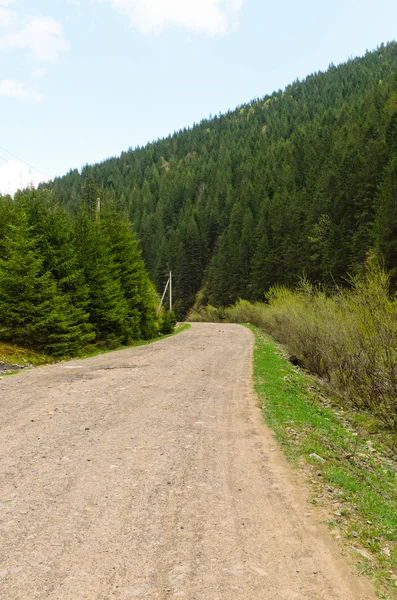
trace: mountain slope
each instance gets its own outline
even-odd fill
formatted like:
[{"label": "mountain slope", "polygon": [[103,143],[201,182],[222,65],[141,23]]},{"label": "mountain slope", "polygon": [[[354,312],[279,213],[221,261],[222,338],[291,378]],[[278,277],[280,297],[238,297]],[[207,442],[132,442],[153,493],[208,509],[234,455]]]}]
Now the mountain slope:
[{"label": "mountain slope", "polygon": [[48,184],[63,203],[74,210],[86,198],[116,198],[127,207],[142,246],[144,258],[153,279],[160,288],[170,267],[175,275],[176,310],[182,315],[191,306],[200,288],[202,301],[226,305],[241,297],[253,300],[262,298],[265,291],[274,284],[294,285],[303,273],[314,281],[329,284],[342,281],[347,272],[360,270],[369,252],[382,254],[387,268],[397,275],[397,43],[393,42],[337,67],[331,65],[327,72],[314,74],[279,91],[141,148],[122,153],[120,157],[70,173]]}]

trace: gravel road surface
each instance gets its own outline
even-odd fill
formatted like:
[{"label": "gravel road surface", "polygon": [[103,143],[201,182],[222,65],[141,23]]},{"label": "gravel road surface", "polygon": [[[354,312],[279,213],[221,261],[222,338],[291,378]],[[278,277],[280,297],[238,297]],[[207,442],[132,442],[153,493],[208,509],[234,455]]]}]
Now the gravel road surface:
[{"label": "gravel road surface", "polygon": [[374,598],[367,582],[351,575],[324,528],[316,524],[294,475],[282,457],[256,406],[251,380],[253,336],[249,330],[237,325],[194,324],[192,328],[155,344],[103,355],[82,361],[65,362],[0,379],[0,600],[101,600],[132,598],[204,600],[361,600]]}]

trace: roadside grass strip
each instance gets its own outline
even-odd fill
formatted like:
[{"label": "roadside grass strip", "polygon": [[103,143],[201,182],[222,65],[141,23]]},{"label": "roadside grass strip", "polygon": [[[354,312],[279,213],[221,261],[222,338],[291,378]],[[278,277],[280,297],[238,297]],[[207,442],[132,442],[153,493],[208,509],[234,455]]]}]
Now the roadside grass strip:
[{"label": "roadside grass strip", "polygon": [[273,430],[277,440],[288,459],[294,467],[303,471],[311,483],[312,494],[311,503],[325,508],[329,515],[328,526],[337,538],[341,538],[350,549],[360,574],[364,574],[373,580],[379,597],[385,599],[397,598],[397,457],[383,441],[390,435],[387,431],[376,431],[373,420],[369,415],[345,408],[335,399],[327,395],[320,383],[308,374],[290,363],[284,356],[280,346],[256,327],[248,325],[255,335],[254,366],[254,382],[265,420]]},{"label": "roadside grass strip", "polygon": [[11,344],[7,344],[0,342],[0,378],[12,375],[19,373],[21,369],[31,368],[42,365],[49,364],[55,362],[55,359],[51,357],[35,351]]},{"label": "roadside grass strip", "polygon": [[29,365],[36,366],[55,362],[54,358],[44,354],[18,346],[12,344],[8,344],[0,342],[0,363],[9,364],[17,363],[23,365]]}]

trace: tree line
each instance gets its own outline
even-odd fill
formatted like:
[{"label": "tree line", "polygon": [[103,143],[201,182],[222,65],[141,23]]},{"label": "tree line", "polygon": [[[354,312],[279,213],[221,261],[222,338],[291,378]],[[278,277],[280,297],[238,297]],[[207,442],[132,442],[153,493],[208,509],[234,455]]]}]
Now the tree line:
[{"label": "tree line", "polygon": [[56,199],[52,191],[43,189],[18,192],[14,199],[8,196],[0,198],[0,340],[44,351],[55,356],[73,355],[91,343],[112,347],[139,339],[149,339],[157,334],[156,317],[157,295],[147,273],[136,236],[133,232],[125,207],[109,199],[98,210],[97,199],[87,194],[73,211],[65,209]]}]

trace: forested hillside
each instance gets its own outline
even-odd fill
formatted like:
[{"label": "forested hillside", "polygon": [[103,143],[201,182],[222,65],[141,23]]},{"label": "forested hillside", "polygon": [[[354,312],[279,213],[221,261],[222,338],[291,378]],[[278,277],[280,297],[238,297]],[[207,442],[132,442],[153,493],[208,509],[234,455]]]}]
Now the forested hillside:
[{"label": "forested hillside", "polygon": [[[292,286],[303,273],[312,281],[331,285],[342,281],[347,272],[360,270],[369,252],[379,254],[395,279],[397,272],[397,43],[393,42],[337,67],[331,65],[327,72],[314,74],[279,91],[150,144],[93,166],[86,166],[80,173],[76,170],[48,184],[65,207],[78,214],[80,206],[100,199],[116,201],[127,209],[142,246],[143,256],[152,278],[160,290],[169,267],[175,275],[176,310],[182,316],[194,302],[198,291],[202,301],[220,305],[230,304],[240,297],[252,300],[261,299],[268,288],[276,283]],[[92,267],[81,262],[89,277]]]}]

